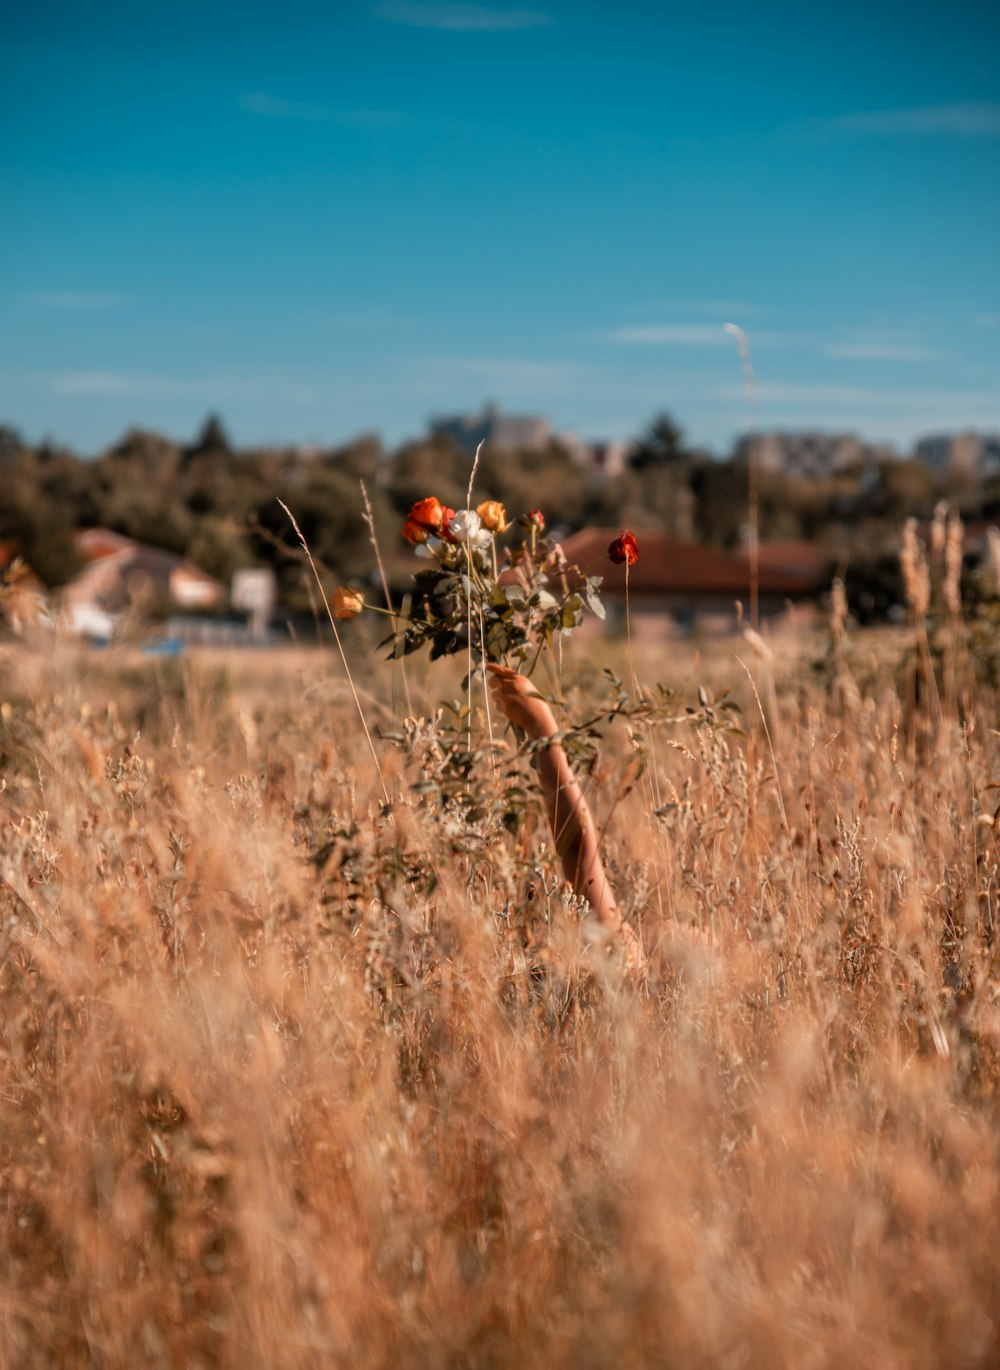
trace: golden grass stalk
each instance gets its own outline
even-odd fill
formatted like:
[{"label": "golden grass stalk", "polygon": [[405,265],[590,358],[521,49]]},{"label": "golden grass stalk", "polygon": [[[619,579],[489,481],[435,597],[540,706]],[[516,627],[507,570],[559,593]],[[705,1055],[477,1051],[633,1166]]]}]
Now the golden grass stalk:
[{"label": "golden grass stalk", "polygon": [[279,497],[277,501],[288,517],[307,558],[328,617],[361,724],[376,771],[385,804],[390,809],[391,803],[382,772],[381,766],[348,662],[337,625],[308,544],[294,516],[286,504]]}]

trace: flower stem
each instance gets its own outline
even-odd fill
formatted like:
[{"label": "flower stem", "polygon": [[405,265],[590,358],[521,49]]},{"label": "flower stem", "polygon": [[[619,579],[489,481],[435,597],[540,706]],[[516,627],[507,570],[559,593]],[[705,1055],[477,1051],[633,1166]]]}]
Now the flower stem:
[{"label": "flower stem", "polygon": [[629,584],[630,562],[626,557],[625,566],[625,590],[626,612],[627,648],[629,672],[633,697],[634,701],[638,702],[638,684],[635,676],[633,660],[630,613]]}]

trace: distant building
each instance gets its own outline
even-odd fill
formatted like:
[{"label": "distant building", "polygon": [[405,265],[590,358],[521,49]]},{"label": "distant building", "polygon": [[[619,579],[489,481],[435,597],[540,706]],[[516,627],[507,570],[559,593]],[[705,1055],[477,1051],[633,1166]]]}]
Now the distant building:
[{"label": "distant building", "polygon": [[235,571],[232,581],[230,597],[233,609],[246,613],[251,639],[255,642],[266,642],[268,625],[277,597],[277,582],[273,571],[268,568],[246,568]]},{"label": "distant building", "polygon": [[962,474],[982,479],[1000,475],[1000,434],[985,434],[969,431],[963,433],[929,435],[916,442],[915,456],[932,471],[942,474]]},{"label": "distant building", "polygon": [[[746,608],[750,601],[750,571],[746,558],[701,545],[658,530],[636,531],[641,555],[629,572],[628,584],[633,630],[649,640],[681,630],[731,630],[737,622],[737,600]],[[810,606],[825,587],[821,557],[799,545],[783,544],[772,558],[767,544],[761,544],[757,585],[761,621],[780,619],[791,606]],[[589,567],[599,566],[603,581],[601,592],[611,621],[623,614],[626,588],[625,567],[610,563],[606,548],[620,530],[613,528],[586,528],[563,540],[562,549],[569,563]]]},{"label": "distant building", "polygon": [[77,552],[85,565],[83,570],[63,588],[61,596],[67,623],[85,633],[104,636],[106,632],[95,634],[92,626],[99,620],[105,630],[113,626],[117,616],[139,596],[148,592],[170,605],[184,609],[202,609],[214,607],[224,596],[224,586],[177,554],[143,544],[106,529],[95,528],[79,532],[75,537]]},{"label": "distant building", "polygon": [[829,477],[885,458],[888,453],[884,447],[875,448],[850,433],[828,433],[816,431],[769,431],[742,438],[737,447],[737,458],[746,460],[753,442],[759,470],[778,472],[797,477]]},{"label": "distant building", "polygon": [[538,449],[547,446],[553,436],[550,421],[544,417],[506,415],[495,404],[487,404],[480,413],[437,417],[430,421],[430,434],[435,437],[449,437],[464,451],[473,457],[480,443],[485,442],[494,447],[508,449],[519,448]]},{"label": "distant building", "polygon": [[[766,585],[773,572],[811,582],[814,588],[824,588],[829,579],[829,557],[816,542],[805,539],[787,539],[760,542],[757,547],[758,570]],[[749,543],[745,541],[735,548],[733,553],[749,568],[750,552]]]}]

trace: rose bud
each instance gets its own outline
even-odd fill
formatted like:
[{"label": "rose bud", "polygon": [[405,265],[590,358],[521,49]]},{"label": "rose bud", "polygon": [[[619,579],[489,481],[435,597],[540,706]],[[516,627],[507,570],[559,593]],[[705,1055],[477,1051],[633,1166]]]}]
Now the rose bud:
[{"label": "rose bud", "polygon": [[350,619],[360,614],[365,606],[363,594],[356,589],[345,587],[338,587],[334,595],[333,614],[336,619]]},{"label": "rose bud", "polygon": [[487,500],[478,505],[475,512],[479,517],[483,527],[495,533],[503,533],[508,526],[505,506],[501,502],[493,500]]},{"label": "rose bud", "polygon": [[446,542],[455,544],[456,540],[452,532],[452,523],[455,518],[455,510],[446,507],[442,507],[442,521],[439,530],[439,536]]},{"label": "rose bud", "polygon": [[639,560],[639,550],[637,541],[634,535],[628,530],[623,530],[620,536],[611,543],[608,549],[608,555],[611,561],[616,564],[634,565]]},{"label": "rose bud", "polygon": [[529,512],[523,517],[522,521],[526,527],[534,527],[540,531],[543,531],[545,527],[545,519],[543,514],[538,508]]}]

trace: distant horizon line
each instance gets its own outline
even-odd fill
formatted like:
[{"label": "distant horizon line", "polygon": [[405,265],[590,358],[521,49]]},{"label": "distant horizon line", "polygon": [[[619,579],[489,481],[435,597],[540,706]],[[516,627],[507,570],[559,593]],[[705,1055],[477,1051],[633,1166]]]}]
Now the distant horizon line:
[{"label": "distant horizon line", "polygon": [[[416,444],[450,436],[458,450],[467,450],[450,434],[433,432],[434,424],[481,418],[491,414],[508,420],[551,424],[546,415],[508,410],[487,401],[476,411],[437,412],[426,421],[424,432],[390,440],[377,428],[355,430],[351,435],[336,439],[263,439],[235,441],[220,410],[208,410],[189,438],[178,437],[174,432],[136,422],[122,428],[119,436],[92,448],[48,432],[31,439],[15,421],[0,418],[0,434],[9,434],[30,448],[59,448],[82,460],[96,459],[120,447],[131,435],[139,434],[157,438],[183,450],[195,446],[211,422],[221,425],[228,447],[236,456],[273,449],[310,456],[354,447],[366,441],[375,441],[388,458]],[[903,459],[916,456],[921,443],[971,437],[983,440],[1000,440],[1000,428],[966,425],[929,429],[914,437],[908,446],[894,439],[871,437],[857,429],[826,425],[770,425],[765,428],[735,430],[724,450],[719,443],[684,442],[686,430],[674,411],[662,408],[637,433],[625,438],[582,436],[572,429],[552,429],[548,441],[568,448],[622,445],[627,450],[637,447],[647,430],[660,419],[669,418],[679,429],[683,450],[692,455],[705,455],[718,460],[730,460],[748,439],[782,438],[854,441],[869,449],[881,449]],[[528,451],[527,445],[505,443],[501,449],[521,447]]]}]

